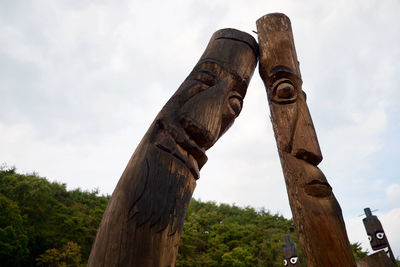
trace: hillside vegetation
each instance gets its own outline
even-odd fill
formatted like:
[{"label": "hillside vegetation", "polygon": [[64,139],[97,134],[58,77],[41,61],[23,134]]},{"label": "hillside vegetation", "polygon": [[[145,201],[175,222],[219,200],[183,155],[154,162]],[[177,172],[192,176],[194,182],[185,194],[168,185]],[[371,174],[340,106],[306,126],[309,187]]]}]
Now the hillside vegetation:
[{"label": "hillside vegetation", "polygon": [[[16,173],[15,168],[3,168],[0,172],[0,266],[85,266],[99,224],[110,196],[100,196],[96,190],[91,192],[83,191],[79,189],[71,190],[66,190],[66,184],[51,182],[34,174],[25,175]],[[211,202],[202,202],[198,200],[192,199],[187,214],[181,239],[177,263],[178,267],[189,266],[283,266],[282,247],[285,235],[290,235],[292,240],[298,244],[298,239],[294,229],[293,221],[276,214],[271,214],[267,211],[263,210],[258,211],[250,207],[241,208],[234,205],[218,204]],[[363,257],[367,254],[361,250],[359,244],[354,244],[353,248],[357,258]],[[305,266],[301,250],[299,248],[300,262]]]}]

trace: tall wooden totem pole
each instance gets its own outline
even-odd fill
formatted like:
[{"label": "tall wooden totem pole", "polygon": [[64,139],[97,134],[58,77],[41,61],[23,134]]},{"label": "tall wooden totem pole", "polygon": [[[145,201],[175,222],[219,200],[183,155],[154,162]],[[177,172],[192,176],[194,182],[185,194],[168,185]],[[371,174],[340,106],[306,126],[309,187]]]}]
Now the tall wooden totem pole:
[{"label": "tall wooden totem pole", "polygon": [[205,151],[211,147],[232,124],[241,111],[244,96],[257,62],[258,45],[252,36],[234,29],[225,29],[216,32],[212,37],[205,51],[191,73],[159,113],[134,153],[120,179],[113,193],[100,225],[87,266],[94,267],[109,266],[166,267],[175,265],[179,240],[187,208],[199,176],[199,171],[207,160]]},{"label": "tall wooden totem pole", "polygon": [[372,214],[370,208],[365,208],[364,210],[366,217],[362,220],[365,227],[368,237],[371,246],[374,251],[383,250],[386,254],[389,259],[396,265],[396,260],[393,253],[388,241],[387,237],[384,231],[381,223],[377,216]]},{"label": "tall wooden totem pole", "polygon": [[305,255],[308,267],[351,267],[356,265],[347,235],[340,207],[324,174],[317,166],[323,160],[313,124],[306,102],[306,96],[302,88],[302,81],[292,33],[290,20],[283,14],[274,13],[264,16],[257,21],[257,26],[260,54],[260,62],[259,71],[265,85],[270,107],[271,118],[286,184],[290,205],[302,248]]}]

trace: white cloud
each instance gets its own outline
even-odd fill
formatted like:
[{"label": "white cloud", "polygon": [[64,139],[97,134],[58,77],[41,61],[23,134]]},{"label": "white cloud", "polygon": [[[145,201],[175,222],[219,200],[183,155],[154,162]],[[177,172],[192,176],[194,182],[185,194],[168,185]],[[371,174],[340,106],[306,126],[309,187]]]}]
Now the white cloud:
[{"label": "white cloud", "polygon": [[386,234],[394,254],[396,258],[400,256],[400,234],[399,230],[400,212],[400,208],[397,208],[381,214],[378,211],[377,215],[381,222]]},{"label": "white cloud", "polygon": [[386,195],[389,201],[392,201],[394,203],[399,203],[400,201],[400,184],[391,184],[386,190]]}]

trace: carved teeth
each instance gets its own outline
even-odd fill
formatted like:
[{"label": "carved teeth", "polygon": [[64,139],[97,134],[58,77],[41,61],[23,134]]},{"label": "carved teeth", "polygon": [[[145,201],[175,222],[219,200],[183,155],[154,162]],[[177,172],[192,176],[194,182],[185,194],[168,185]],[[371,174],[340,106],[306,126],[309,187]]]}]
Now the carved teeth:
[{"label": "carved teeth", "polygon": [[385,251],[387,256],[390,258],[390,256],[389,247],[385,247],[384,250]]},{"label": "carved teeth", "polygon": [[377,251],[384,251],[389,258],[390,258],[390,254],[389,247],[385,247]]}]

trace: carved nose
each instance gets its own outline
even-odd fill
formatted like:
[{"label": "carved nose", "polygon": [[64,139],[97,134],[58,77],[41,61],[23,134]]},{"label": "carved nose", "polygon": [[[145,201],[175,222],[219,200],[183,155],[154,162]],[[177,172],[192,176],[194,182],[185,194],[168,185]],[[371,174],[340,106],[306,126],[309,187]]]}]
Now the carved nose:
[{"label": "carved nose", "polygon": [[180,111],[180,122],[184,129],[193,141],[194,140],[201,148],[207,149],[211,147],[216,141],[218,137],[221,125],[221,109],[223,101],[223,91],[217,86],[215,86],[199,93],[193,97],[183,105]]},{"label": "carved nose", "polygon": [[307,105],[306,106],[305,101],[299,109],[298,117],[292,144],[292,154],[296,157],[300,159],[304,160],[313,165],[316,166],[321,162],[323,158],[319,145],[316,133],[311,118]]}]

